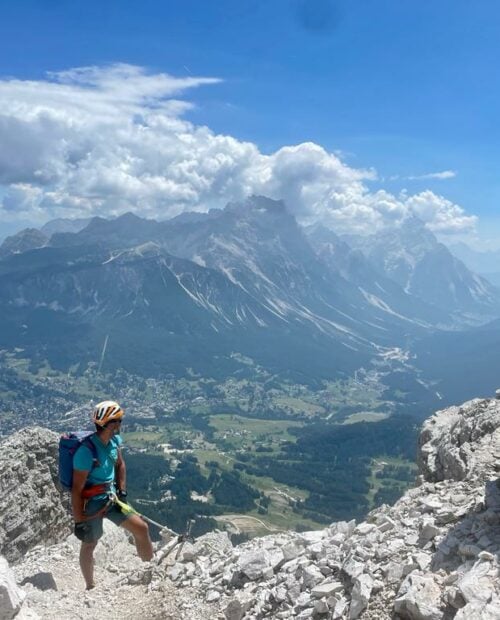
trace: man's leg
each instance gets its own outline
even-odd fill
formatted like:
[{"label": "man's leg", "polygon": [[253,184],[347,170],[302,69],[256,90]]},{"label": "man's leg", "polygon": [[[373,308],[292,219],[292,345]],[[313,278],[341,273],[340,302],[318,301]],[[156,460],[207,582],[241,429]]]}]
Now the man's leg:
[{"label": "man's leg", "polygon": [[144,561],[150,561],[153,556],[153,548],[149,533],[149,529],[147,523],[137,515],[131,515],[124,521],[120,525],[130,532],[134,537],[137,550],[139,557]]},{"label": "man's leg", "polygon": [[102,506],[102,501],[88,500],[85,512],[86,516],[93,515],[93,517],[82,522],[75,524],[74,532],[76,537],[81,541],[80,556],[80,567],[85,580],[87,589],[91,589],[95,586],[94,579],[94,564],[93,553],[98,541],[103,533],[103,516],[94,516]]},{"label": "man's leg", "polygon": [[80,555],[79,557],[81,570],[86,583],[87,590],[91,589],[95,587],[94,578],[94,564],[93,553],[98,541],[94,542],[82,542],[80,550]]}]

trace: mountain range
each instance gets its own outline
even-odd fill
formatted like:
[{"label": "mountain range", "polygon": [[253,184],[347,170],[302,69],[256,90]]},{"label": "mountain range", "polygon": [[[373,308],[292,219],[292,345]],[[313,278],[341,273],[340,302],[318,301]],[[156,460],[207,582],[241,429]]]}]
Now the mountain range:
[{"label": "mountain range", "polygon": [[332,231],[320,226],[302,228],[281,201],[255,196],[241,203],[229,203],[225,209],[199,213],[186,213],[167,221],[148,220],[129,213],[114,219],[93,218],[76,222],[59,220],[41,230],[27,229],[5,240],[0,249],[0,347],[23,347],[32,354],[46,356],[57,368],[99,359],[106,341],[105,368],[123,367],[132,372],[147,375],[198,373],[219,378],[243,369],[241,355],[293,381],[313,382],[322,378],[348,376],[395,348],[410,350],[427,338],[449,331],[454,337],[463,326],[485,323],[500,316],[500,293],[492,284],[466,268],[417,218],[409,218],[402,226],[379,236],[340,238]]},{"label": "mountain range", "polygon": [[497,286],[500,286],[500,250],[480,250],[472,248],[464,242],[457,242],[449,246],[451,252],[458,258],[463,261],[468,268],[480,274],[482,274],[490,281]]}]

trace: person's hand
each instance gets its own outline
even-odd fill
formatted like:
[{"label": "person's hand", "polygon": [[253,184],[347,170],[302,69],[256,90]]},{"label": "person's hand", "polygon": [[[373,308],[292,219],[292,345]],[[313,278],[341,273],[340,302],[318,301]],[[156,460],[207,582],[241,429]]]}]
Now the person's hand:
[{"label": "person's hand", "polygon": [[127,491],[126,491],[119,489],[117,491],[117,496],[120,501],[124,503],[128,503],[128,499],[127,498],[128,496]]},{"label": "person's hand", "polygon": [[74,533],[76,537],[77,538],[81,541],[85,541],[87,534],[89,531],[90,526],[88,522],[86,521],[81,521],[79,522],[75,522],[74,527]]}]

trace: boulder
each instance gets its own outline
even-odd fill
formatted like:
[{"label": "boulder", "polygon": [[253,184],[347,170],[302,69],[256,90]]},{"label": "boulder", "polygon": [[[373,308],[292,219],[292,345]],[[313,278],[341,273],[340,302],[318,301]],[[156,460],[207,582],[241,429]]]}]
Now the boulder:
[{"label": "boulder", "polygon": [[225,607],[224,613],[226,620],[242,620],[248,610],[251,608],[254,601],[253,597],[249,594],[243,593],[238,593],[234,598],[230,600],[229,604]]},{"label": "boulder", "polygon": [[270,560],[268,552],[257,550],[251,550],[243,553],[238,559],[238,568],[240,572],[253,581],[261,578],[263,574],[270,566]]},{"label": "boulder", "polygon": [[349,616],[350,620],[354,620],[358,618],[368,605],[373,585],[373,579],[368,574],[364,574],[354,580],[354,586],[351,593],[351,604],[349,612]]},{"label": "boulder", "polygon": [[17,586],[14,575],[6,559],[0,556],[0,618],[3,620],[9,620],[15,616],[21,608],[25,595],[21,589]]},{"label": "boulder", "polygon": [[440,607],[441,591],[439,586],[432,575],[420,575],[416,573],[411,573],[404,581],[399,590],[394,603],[394,611],[404,619],[413,620],[442,620],[443,613]]},{"label": "boulder", "polygon": [[344,590],[344,587],[341,582],[335,581],[327,581],[329,582],[324,582],[317,585],[311,590],[311,595],[316,598],[330,597],[335,594]]}]

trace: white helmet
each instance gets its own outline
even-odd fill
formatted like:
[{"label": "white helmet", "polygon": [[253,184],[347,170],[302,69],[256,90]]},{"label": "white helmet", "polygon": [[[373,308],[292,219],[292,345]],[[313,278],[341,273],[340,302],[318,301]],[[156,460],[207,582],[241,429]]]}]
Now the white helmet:
[{"label": "white helmet", "polygon": [[106,426],[108,422],[116,421],[122,419],[124,415],[124,411],[118,403],[114,401],[102,401],[95,406],[92,415],[92,419],[94,423],[102,427]]}]

